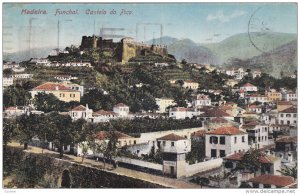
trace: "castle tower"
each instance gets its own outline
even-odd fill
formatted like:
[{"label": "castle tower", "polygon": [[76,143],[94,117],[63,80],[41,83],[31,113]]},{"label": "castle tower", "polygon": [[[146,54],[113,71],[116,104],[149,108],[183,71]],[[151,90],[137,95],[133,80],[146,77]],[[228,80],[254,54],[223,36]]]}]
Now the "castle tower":
[{"label": "castle tower", "polygon": [[157,139],[157,143],[160,150],[161,149],[163,157],[163,174],[169,176],[176,178],[182,177],[186,176],[186,163],[185,158],[187,153],[191,151],[191,142],[190,140],[172,133],[172,134],[167,135]]}]

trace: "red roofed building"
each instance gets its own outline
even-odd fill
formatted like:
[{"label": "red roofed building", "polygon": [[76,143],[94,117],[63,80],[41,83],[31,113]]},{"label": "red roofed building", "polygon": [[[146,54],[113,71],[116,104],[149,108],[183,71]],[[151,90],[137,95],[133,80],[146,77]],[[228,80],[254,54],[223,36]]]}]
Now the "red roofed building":
[{"label": "red roofed building", "polygon": [[244,90],[246,92],[257,92],[258,91],[256,86],[253,85],[249,83],[244,84],[241,88],[240,86],[240,90]]},{"label": "red roofed building", "polygon": [[[276,155],[266,154],[262,152],[261,153],[261,154],[258,160],[258,161],[260,164],[260,166],[255,173],[257,175],[265,174],[280,175],[280,172],[277,171],[280,170],[281,164],[281,159],[275,156]],[[235,169],[238,165],[238,164],[242,162],[244,158],[245,152],[237,152],[237,153],[230,155],[225,158],[224,159],[224,164],[225,168],[230,169]],[[243,170],[250,171],[252,170],[250,169],[244,168],[246,169]]]},{"label": "red roofed building", "polygon": [[185,155],[189,152],[191,151],[191,140],[175,134],[173,133],[172,133],[159,138],[157,138],[157,143],[158,149],[159,147],[162,152],[163,164],[163,174],[178,178],[179,177],[186,176],[186,166]]},{"label": "red roofed building", "polygon": [[264,174],[266,175],[263,175],[252,178],[248,181],[253,188],[288,188],[296,183],[293,177],[288,176],[270,175]]},{"label": "red roofed building", "polygon": [[214,130],[210,131],[205,134],[205,140],[206,156],[210,158],[223,157],[224,157],[233,153],[239,152],[242,151],[246,151],[249,149],[248,142],[248,134],[244,131],[232,126],[227,126],[229,127],[220,127]]},{"label": "red roofed building", "polygon": [[59,100],[66,102],[75,101],[80,101],[80,92],[75,90],[73,90],[59,83],[48,82],[33,88],[30,92],[33,99],[38,93],[54,94],[52,95],[56,96]]},{"label": "red roofed building", "polygon": [[118,114],[114,112],[110,111],[100,110],[96,112],[95,112],[91,115],[93,115],[93,121],[94,123],[103,122],[108,122],[109,120],[118,118]]}]

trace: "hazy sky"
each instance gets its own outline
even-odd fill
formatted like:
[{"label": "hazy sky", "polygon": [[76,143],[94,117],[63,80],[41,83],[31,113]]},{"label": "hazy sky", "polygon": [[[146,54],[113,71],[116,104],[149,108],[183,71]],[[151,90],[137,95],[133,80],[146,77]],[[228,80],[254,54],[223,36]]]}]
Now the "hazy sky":
[{"label": "hazy sky", "polygon": [[[72,44],[79,45],[83,35],[91,35],[95,33],[99,35],[101,27],[108,28],[124,28],[125,30],[113,32],[116,35],[122,35],[136,38],[136,24],[141,23],[138,28],[138,41],[142,41],[160,37],[160,25],[153,25],[153,23],[158,24],[163,24],[163,35],[178,38],[188,38],[198,43],[218,42],[232,35],[239,33],[244,33],[248,31],[249,20],[252,15],[251,25],[256,27],[250,30],[257,31],[268,28],[272,32],[297,33],[297,7],[296,3],[214,3],[164,4],[53,4],[13,4],[5,3],[3,6],[3,38],[4,52],[11,52],[29,48],[50,46],[57,47],[57,21],[60,20],[60,49]],[[21,14],[25,9],[30,10],[47,10],[47,15],[39,14]],[[106,10],[106,14],[101,14],[91,15],[87,14],[87,10],[98,11]],[[55,14],[59,11],[78,10],[76,14]],[[120,15],[122,9],[132,12],[130,15]],[[111,10],[116,10],[115,14],[111,14]],[[31,19],[31,31],[29,25]],[[111,33],[109,30],[105,33]],[[29,38],[31,43],[29,46]],[[148,23],[148,25],[141,24]]]}]

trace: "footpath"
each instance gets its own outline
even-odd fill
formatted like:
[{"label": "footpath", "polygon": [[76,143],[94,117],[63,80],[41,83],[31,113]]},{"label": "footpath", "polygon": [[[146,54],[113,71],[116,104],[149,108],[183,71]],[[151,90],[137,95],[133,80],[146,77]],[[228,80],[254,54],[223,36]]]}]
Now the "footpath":
[{"label": "footpath", "polygon": [[[105,164],[105,170],[116,173],[117,174],[135,178],[167,187],[167,188],[188,189],[198,189],[202,187],[199,185],[183,181],[183,180],[174,179],[166,177],[150,174],[121,167],[113,168],[113,166],[109,164]],[[42,153],[42,149],[38,147],[28,146],[28,150],[24,150],[27,152],[41,154],[44,154],[50,157],[60,158],[59,157],[59,153],[50,150],[44,149]],[[101,162],[89,159],[84,159],[84,161],[82,165],[91,166],[102,169],[104,169],[104,165],[103,162]],[[81,163],[82,158],[77,156],[64,154],[63,160],[71,161],[72,162]],[[10,146],[17,147],[22,147],[19,143],[13,142],[8,145]]]}]

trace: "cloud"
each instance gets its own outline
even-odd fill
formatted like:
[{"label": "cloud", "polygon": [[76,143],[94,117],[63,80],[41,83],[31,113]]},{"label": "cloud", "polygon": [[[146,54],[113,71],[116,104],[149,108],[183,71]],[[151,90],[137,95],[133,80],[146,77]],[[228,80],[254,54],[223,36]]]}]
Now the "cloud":
[{"label": "cloud", "polygon": [[213,14],[209,14],[206,18],[207,21],[218,20],[222,23],[229,22],[234,18],[241,16],[246,14],[247,12],[239,10],[235,10],[234,12],[229,15],[225,15],[223,11],[221,10]]}]

